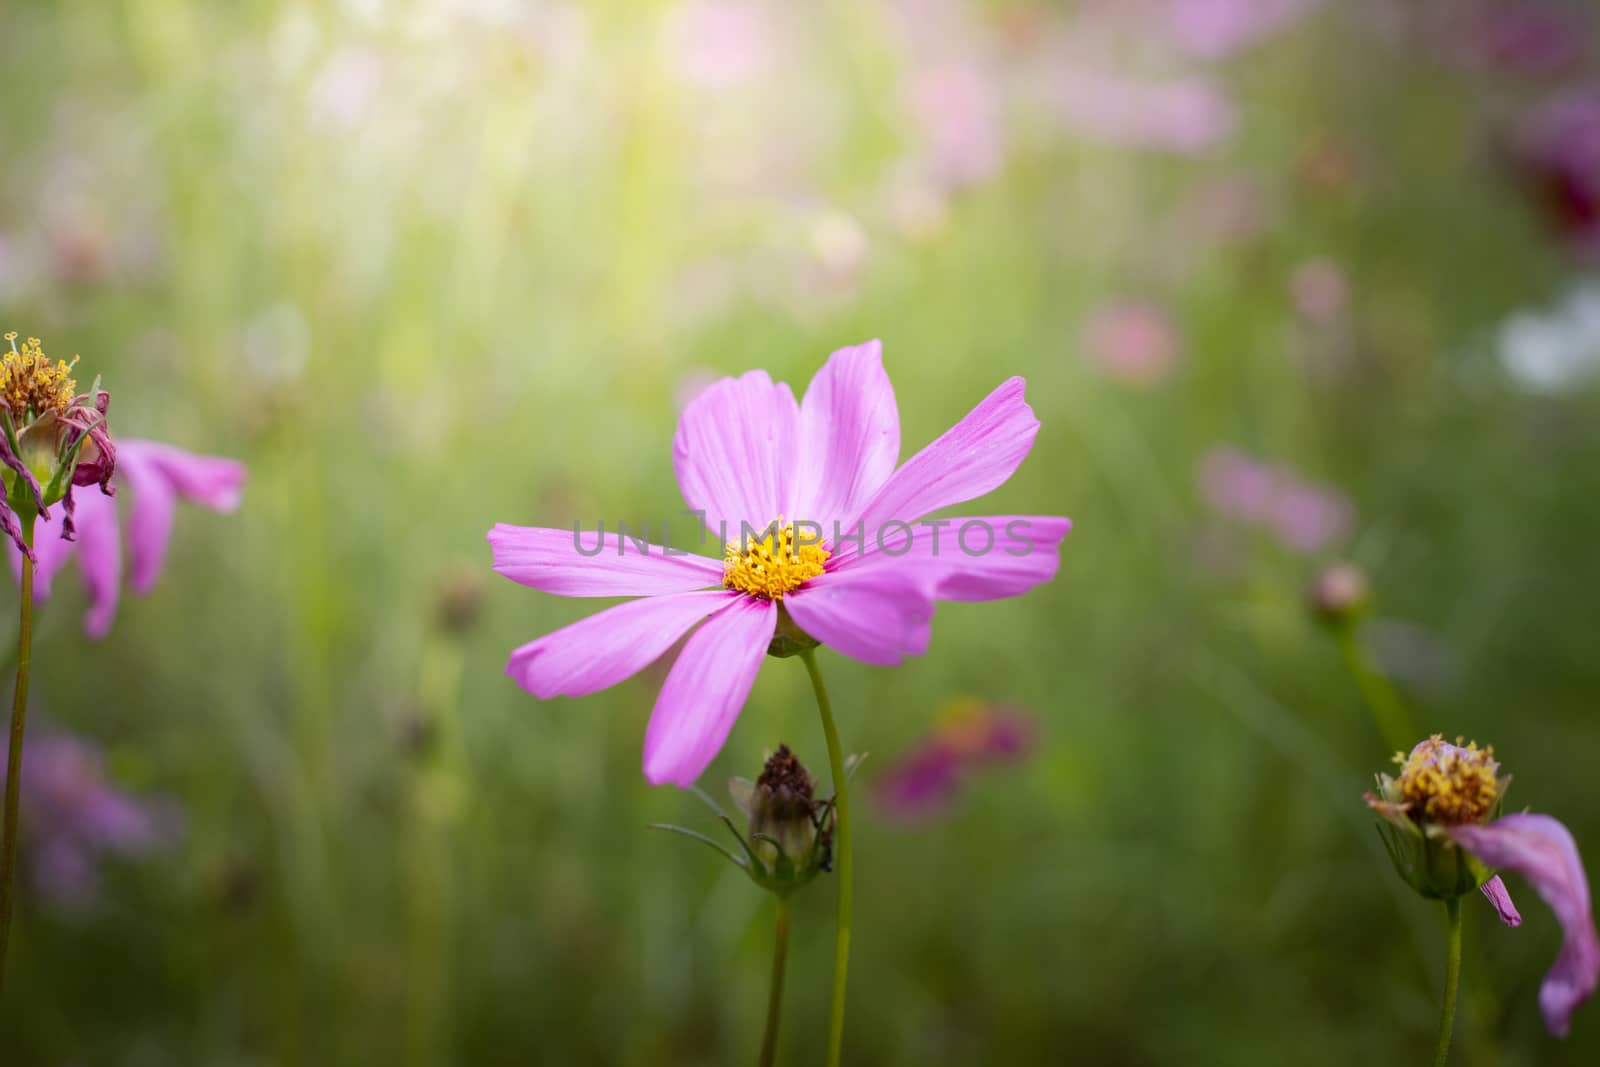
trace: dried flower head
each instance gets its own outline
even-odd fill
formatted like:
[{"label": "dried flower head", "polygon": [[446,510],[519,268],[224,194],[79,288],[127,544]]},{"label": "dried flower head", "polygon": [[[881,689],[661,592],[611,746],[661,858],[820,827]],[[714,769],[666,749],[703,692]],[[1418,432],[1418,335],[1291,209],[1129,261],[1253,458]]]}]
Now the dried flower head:
[{"label": "dried flower head", "polygon": [[1474,741],[1461,747],[1461,738],[1454,744],[1444,741],[1442,735],[1436,734],[1415,746],[1409,756],[1397,753],[1394,761],[1402,766],[1397,784],[1400,795],[1415,813],[1432,822],[1447,825],[1481,822],[1492,813],[1500,802],[1504,787],[1498,777],[1499,764],[1494,760],[1492,746],[1480,750]]}]

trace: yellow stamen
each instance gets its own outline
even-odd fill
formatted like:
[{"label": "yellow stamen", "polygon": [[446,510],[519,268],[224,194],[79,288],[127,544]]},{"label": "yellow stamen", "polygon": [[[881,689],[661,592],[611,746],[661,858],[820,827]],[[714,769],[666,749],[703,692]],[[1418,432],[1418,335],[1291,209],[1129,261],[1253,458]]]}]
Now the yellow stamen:
[{"label": "yellow stamen", "polygon": [[784,594],[798,588],[808,580],[823,573],[823,565],[832,553],[822,547],[820,539],[797,538],[794,524],[785,524],[781,518],[745,539],[742,546],[736,542],[728,543],[725,550],[724,587],[772,600],[781,600]]},{"label": "yellow stamen", "polygon": [[76,355],[71,363],[58,360],[52,365],[43,352],[39,338],[28,338],[18,350],[15,331],[3,335],[11,346],[11,351],[0,355],[0,397],[9,407],[14,423],[26,422],[48,413],[63,413],[69,408],[76,394],[77,383],[70,375],[78,360]]},{"label": "yellow stamen", "polygon": [[1414,806],[1414,811],[1437,823],[1458,824],[1479,822],[1491,813],[1500,798],[1503,787],[1497,777],[1499,765],[1493,758],[1493,747],[1479,749],[1475,742],[1464,747],[1444,741],[1442,735],[1436,734],[1416,747],[1409,757],[1395,756],[1402,765],[1398,786],[1403,799]]}]

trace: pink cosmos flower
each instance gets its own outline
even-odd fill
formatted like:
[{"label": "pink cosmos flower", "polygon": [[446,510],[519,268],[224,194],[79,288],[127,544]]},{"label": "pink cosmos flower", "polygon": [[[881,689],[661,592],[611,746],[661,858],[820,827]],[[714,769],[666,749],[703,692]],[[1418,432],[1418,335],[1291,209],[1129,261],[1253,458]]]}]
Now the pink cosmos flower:
[{"label": "pink cosmos flower", "polygon": [[507,673],[538,698],[592,694],[640,672],[692,629],[658,696],[644,742],[643,773],[652,784],[691,785],[719,751],[741,710],[769,646],[813,639],[861,662],[888,666],[926,650],[936,600],[993,600],[1018,595],[1054,576],[1069,520],[1057,517],[1007,516],[918,522],[925,516],[986,494],[1006,482],[1029,452],[1038,428],[1020,377],[1003,383],[952,428],[897,468],[901,426],[877,340],[834,352],[798,402],[790,388],[758,370],[714,383],[683,411],[673,445],[674,466],[684,498],[726,548],[721,561],[607,534],[579,536],[576,531],[497,525],[488,534],[497,573],[540,591],[577,597],[639,597],[531,642],[512,653]]},{"label": "pink cosmos flower", "polygon": [[1281,466],[1264,464],[1233,448],[1222,447],[1211,450],[1201,461],[1198,477],[1200,490],[1215,509],[1236,519],[1264,526],[1276,535],[1287,548],[1302,554],[1314,554],[1347,536],[1353,523],[1353,509],[1347,497],[1335,488],[1305,482],[1294,472]]},{"label": "pink cosmos flower", "polygon": [[[118,437],[115,480],[132,498],[127,527],[130,584],[134,592],[142,595],[154,587],[164,563],[178,499],[186,499],[218,512],[232,512],[238,505],[246,475],[244,465],[231,459],[193,454],[163,443]],[[92,493],[77,503],[75,514],[77,541],[67,541],[55,535],[56,519],[40,517],[35,533],[35,598],[39,603],[49,598],[54,575],[77,555],[90,602],[83,621],[86,634],[97,639],[107,634],[118,607],[123,561],[116,497]],[[13,546],[10,551],[13,573],[20,574],[21,556]]]}]

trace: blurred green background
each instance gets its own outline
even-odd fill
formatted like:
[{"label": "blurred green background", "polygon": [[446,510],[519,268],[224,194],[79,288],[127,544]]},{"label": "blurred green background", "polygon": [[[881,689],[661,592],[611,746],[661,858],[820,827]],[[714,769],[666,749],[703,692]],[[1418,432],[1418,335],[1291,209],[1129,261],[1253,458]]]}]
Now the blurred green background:
[{"label": "blurred green background", "polygon": [[[1394,878],[1360,797],[1390,753],[1305,589],[1324,564],[1350,558],[1368,571],[1379,608],[1362,641],[1409,699],[1417,728],[1495,743],[1521,805],[1565,819],[1600,875],[1594,606],[1600,583],[1600,401],[1577,333],[1571,374],[1529,377],[1508,322],[1558,323],[1587,256],[1556,227],[1517,150],[1519,122],[1543,99],[1594,74],[1595,25],[1582,4],[889,2],[363,0],[317,3],[9,2],[0,16],[0,321],[107,381],[115,431],[245,460],[251,478],[237,515],[182,509],[165,579],[96,644],[80,634],[81,581],[64,575],[36,639],[34,729],[72,732],[103,748],[115,787],[183,806],[182,842],[149,855],[107,859],[90,906],[25,895],[0,1018],[0,1062],[11,1065],[715,1064],[753,1061],[765,1003],[772,904],[710,853],[644,825],[710,822],[691,795],[643,783],[639,750],[659,673],[586,699],[537,703],[502,674],[511,648],[594,610],[494,578],[483,536],[495,521],[555,526],[675,515],[670,443],[680,401],[698,382],[760,366],[800,388],[833,348],[881,336],[910,455],[1009,375],[1024,374],[1042,428],[1029,461],[978,512],[1067,514],[1075,520],[1057,580],[1016,601],[942,606],[929,655],[888,671],[822,653],[848,749],[865,751],[847,1061],[858,1064],[1420,1062],[1432,1045],[1444,946],[1437,913]],[[1600,1007],[1581,1008],[1566,1043],[1544,1035],[1536,994],[1560,931],[1525,882],[1508,879],[1528,921],[1511,932],[1470,901],[1458,1064],[1596,1063]],[[1029,709],[1040,735],[1026,761],[972,778],[939,816],[906,823],[873,804],[873,783],[962,695]],[[799,663],[771,660],[705,785],[713,793],[782,740],[825,771],[821,733]],[[1296,542],[1216,505],[1203,475],[1222,447],[1320,486],[1328,527]],[[797,899],[782,1062],[822,1060],[834,889],[826,879]],[[1495,45],[1505,10],[1556,19],[1555,55]]]}]

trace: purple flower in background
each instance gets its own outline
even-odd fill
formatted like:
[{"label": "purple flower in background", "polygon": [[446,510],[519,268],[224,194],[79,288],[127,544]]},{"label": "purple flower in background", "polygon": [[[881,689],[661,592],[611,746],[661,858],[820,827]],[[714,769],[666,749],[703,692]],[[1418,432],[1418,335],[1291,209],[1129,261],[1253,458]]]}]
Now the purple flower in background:
[{"label": "purple flower in background", "polygon": [[1600,83],[1576,87],[1543,101],[1524,116],[1514,146],[1517,160],[1539,196],[1545,211],[1561,232],[1575,243],[1592,249],[1600,246]]},{"label": "purple flower in background", "polygon": [[1216,510],[1233,518],[1267,528],[1290,550],[1304,554],[1313,554],[1346,537],[1353,523],[1353,510],[1346,496],[1334,488],[1308,483],[1286,467],[1264,464],[1236,450],[1225,447],[1212,450],[1202,460],[1198,478],[1201,493]]},{"label": "purple flower in background", "polygon": [[889,666],[926,650],[936,601],[982,601],[1017,596],[1054,576],[1069,521],[1058,517],[1010,516],[921,523],[924,516],[982,496],[1006,482],[1028,454],[1038,428],[1019,377],[1006,381],[945,434],[900,465],[900,421],[878,341],[835,351],[798,402],[788,386],[758,370],[712,384],[682,412],[673,446],[674,465],[685,500],[726,548],[720,561],[600,533],[589,550],[577,531],[497,525],[488,534],[497,573],[543,592],[580,597],[639,597],[526,644],[512,654],[506,671],[536,697],[581,696],[609,687],[642,671],[692,629],[658,696],[645,739],[644,774],[653,784],[691,785],[717,754],[744,705],[764,655],[822,643],[862,662]]},{"label": "purple flower in background", "polygon": [[1177,45],[1189,54],[1205,58],[1222,58],[1232,55],[1285,28],[1318,6],[1321,0],[1166,0],[1170,31]]},{"label": "purple flower in background", "polygon": [[1368,806],[1386,821],[1379,825],[1399,873],[1427,897],[1454,897],[1479,887],[1506,926],[1517,927],[1523,921],[1503,882],[1482,866],[1513,871],[1524,876],[1553,911],[1564,932],[1563,946],[1541,987],[1540,1005],[1548,1031],[1566,1037],[1575,1008],[1593,994],[1600,979],[1600,941],[1594,925],[1587,879],[1572,835],[1558,820],[1546,815],[1523,813],[1496,818],[1510,779],[1500,777],[1492,748],[1452,744],[1435,735],[1415,746],[1409,756],[1395,756],[1401,767],[1398,776],[1379,775],[1378,792],[1365,794]]},{"label": "purple flower in background", "polygon": [[1033,747],[1037,732],[1036,719],[1022,710],[967,699],[952,702],[942,714],[934,730],[879,776],[874,786],[877,803],[889,817],[903,821],[918,821],[941,814],[957,795],[968,773],[999,763],[1014,763],[1023,760]]},{"label": "purple flower in background", "polygon": [[[163,568],[178,500],[187,500],[215,511],[231,512],[238,506],[246,476],[244,465],[231,459],[193,454],[169,445],[143,440],[118,438],[116,481],[132,498],[127,524],[129,582],[134,592],[142,595],[152,590]],[[35,601],[48,600],[55,574],[76,556],[90,601],[84,619],[85,632],[96,639],[106,635],[114,618],[120,596],[123,561],[117,502],[111,497],[93,494],[79,502],[75,513],[78,540],[72,543],[50,534],[57,520],[40,518],[35,539],[38,562],[35,579]],[[20,554],[11,549],[13,573],[20,573]]]},{"label": "purple flower in background", "polygon": [[1109,377],[1129,385],[1147,386],[1159,383],[1169,376],[1177,359],[1179,343],[1177,332],[1164,310],[1152,303],[1137,301],[1118,301],[1100,308],[1089,319],[1085,326],[1083,342],[1088,355],[1095,365]]},{"label": "purple flower in background", "polygon": [[[99,865],[105,856],[141,856],[175,843],[181,834],[182,814],[172,801],[139,799],[120,790],[107,779],[100,751],[86,740],[61,732],[44,732],[30,740],[24,751],[21,782],[24,854],[33,886],[45,897],[66,907],[82,906],[92,901],[99,887]],[[0,782],[4,781],[4,767],[0,765]]]}]

